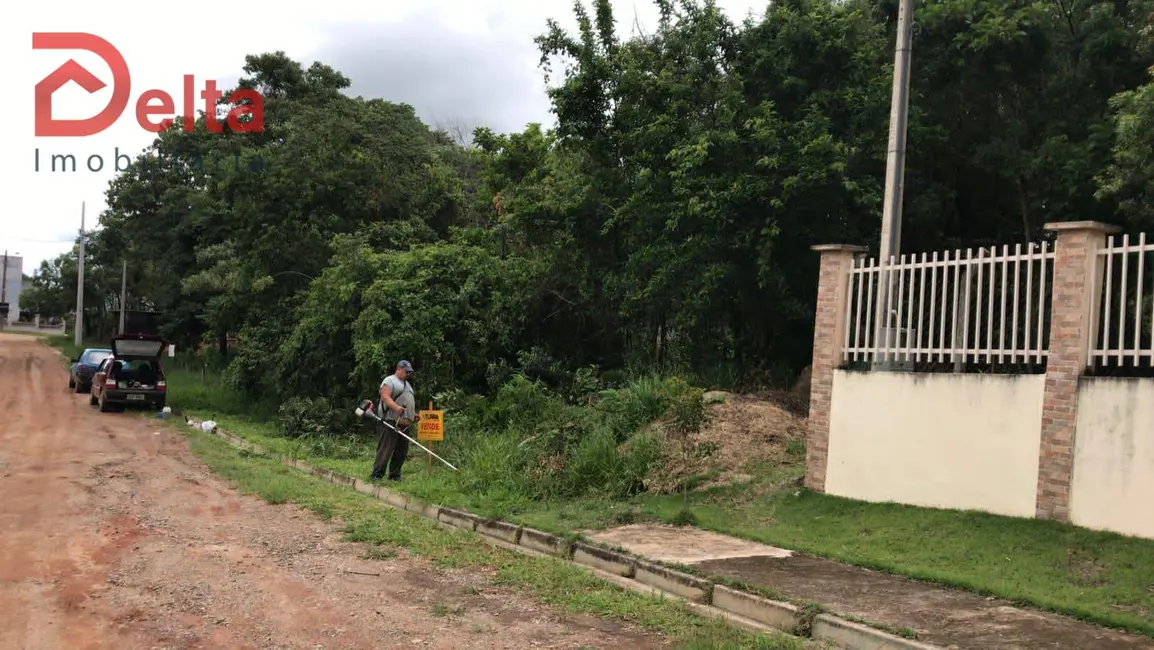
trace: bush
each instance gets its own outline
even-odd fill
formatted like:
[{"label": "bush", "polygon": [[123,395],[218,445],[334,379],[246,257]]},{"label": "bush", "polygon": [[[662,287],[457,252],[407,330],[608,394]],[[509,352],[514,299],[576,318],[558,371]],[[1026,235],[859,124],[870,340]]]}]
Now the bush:
[{"label": "bush", "polygon": [[622,450],[623,466],[622,479],[618,484],[620,488],[616,496],[623,497],[645,491],[645,479],[665,462],[665,452],[661,441],[655,436],[649,433],[643,433],[634,436],[627,441]]},{"label": "bush", "polygon": [[468,409],[473,399],[463,390],[459,388],[451,388],[433,395],[434,407],[449,413],[462,413]]},{"label": "bush", "polygon": [[333,409],[331,404],[326,398],[313,398],[295,397],[283,402],[278,413],[284,436],[292,438],[299,438],[309,436],[326,436],[342,430],[346,423],[340,413]]},{"label": "bush", "polygon": [[673,396],[669,412],[671,423],[677,433],[683,436],[688,436],[699,432],[706,419],[706,412],[704,402],[704,392],[699,388],[693,387],[675,378],[669,384],[669,388]]},{"label": "bush", "polygon": [[574,374],[569,389],[569,398],[572,403],[579,403],[586,400],[599,391],[602,386],[602,382],[598,376],[597,367],[591,366],[578,369]]},{"label": "bush", "polygon": [[[456,388],[435,394],[435,406],[453,414],[446,421],[446,441],[436,450],[460,468],[460,473],[423,487],[466,495],[470,505],[489,513],[506,513],[529,501],[545,501],[593,496],[608,499],[623,499],[646,490],[646,481],[666,462],[665,440],[651,425],[656,421],[687,434],[699,429],[706,416],[701,391],[680,380],[648,376],[635,379],[622,387],[595,392],[603,385],[592,367],[575,371],[570,380],[554,390],[545,383],[516,373],[489,397],[471,396]],[[278,415],[287,437],[306,438],[314,453],[347,459],[367,452],[368,447],[356,438],[330,435],[352,429],[351,417],[324,397],[295,397],[282,403]]]},{"label": "bush", "polygon": [[522,375],[515,375],[499,389],[485,410],[483,421],[484,427],[503,432],[511,431],[527,435],[534,435],[563,419],[568,409],[565,404],[540,381],[531,381]]},{"label": "bush", "polygon": [[675,404],[680,404],[678,417],[684,425],[691,426],[696,416],[692,413],[692,404],[700,411],[700,418],[704,419],[704,408],[701,402],[702,392],[675,378],[664,380],[655,376],[645,376],[631,382],[623,388],[603,391],[595,409],[605,416],[618,441],[622,441],[649,424],[666,416]]}]

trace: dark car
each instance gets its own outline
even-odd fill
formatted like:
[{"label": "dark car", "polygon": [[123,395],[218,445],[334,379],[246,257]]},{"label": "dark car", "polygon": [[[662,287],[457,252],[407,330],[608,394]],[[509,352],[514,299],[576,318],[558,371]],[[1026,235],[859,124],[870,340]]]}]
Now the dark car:
[{"label": "dark car", "polygon": [[69,383],[69,388],[78,393],[90,392],[92,379],[101,361],[112,354],[112,350],[108,349],[89,348],[84,350],[80,356],[71,360],[71,365]]},{"label": "dark car", "polygon": [[115,408],[121,409],[127,406],[144,406],[160,411],[166,406],[166,379],[160,360],[162,351],[167,348],[167,341],[159,336],[143,334],[127,334],[114,337],[111,342],[112,354],[101,362],[91,382],[90,404],[100,407],[101,412],[107,412]]}]

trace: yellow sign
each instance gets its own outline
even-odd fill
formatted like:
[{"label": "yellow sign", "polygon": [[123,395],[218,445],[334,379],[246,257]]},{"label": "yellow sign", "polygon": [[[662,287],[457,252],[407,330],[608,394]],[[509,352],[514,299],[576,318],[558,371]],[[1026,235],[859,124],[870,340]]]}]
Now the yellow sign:
[{"label": "yellow sign", "polygon": [[419,412],[418,429],[418,439],[421,441],[439,441],[443,440],[443,411],[437,410],[425,410]]}]

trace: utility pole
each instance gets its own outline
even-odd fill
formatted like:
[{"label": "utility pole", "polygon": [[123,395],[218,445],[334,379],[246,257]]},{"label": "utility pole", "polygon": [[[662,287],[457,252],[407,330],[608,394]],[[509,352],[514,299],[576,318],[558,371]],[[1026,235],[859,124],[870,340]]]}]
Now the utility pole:
[{"label": "utility pole", "polygon": [[125,314],[127,261],[125,257],[122,261],[122,283],[120,299],[119,332],[122,336],[125,332]]},{"label": "utility pole", "polygon": [[[881,268],[879,287],[884,299],[878,299],[875,317],[875,346],[879,348],[896,341],[896,324],[892,311],[893,304],[889,265],[891,258],[900,259],[901,239],[901,229],[909,95],[911,37],[915,0],[900,0],[897,24],[886,179],[879,253]],[[892,359],[881,362],[875,356],[874,367],[889,366]]]},{"label": "utility pole", "polygon": [[75,323],[74,330],[74,344],[78,347],[82,346],[83,336],[83,321],[84,275],[85,247],[84,231],[85,223],[85,202],[82,202],[80,237],[78,260],[78,279]]},{"label": "utility pole", "polygon": [[7,325],[9,320],[9,316],[6,295],[7,280],[8,260],[8,251],[5,249],[3,257],[3,266],[2,277],[0,277],[0,305],[3,305],[3,310],[0,314],[0,329],[4,329]]}]

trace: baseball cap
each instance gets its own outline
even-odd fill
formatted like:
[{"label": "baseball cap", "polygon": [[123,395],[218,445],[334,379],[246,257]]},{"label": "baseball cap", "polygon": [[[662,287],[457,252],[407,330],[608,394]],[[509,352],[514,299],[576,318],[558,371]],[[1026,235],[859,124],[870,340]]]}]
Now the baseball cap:
[{"label": "baseball cap", "polygon": [[405,360],[398,361],[397,367],[411,373],[414,372],[412,365],[409,361]]}]

